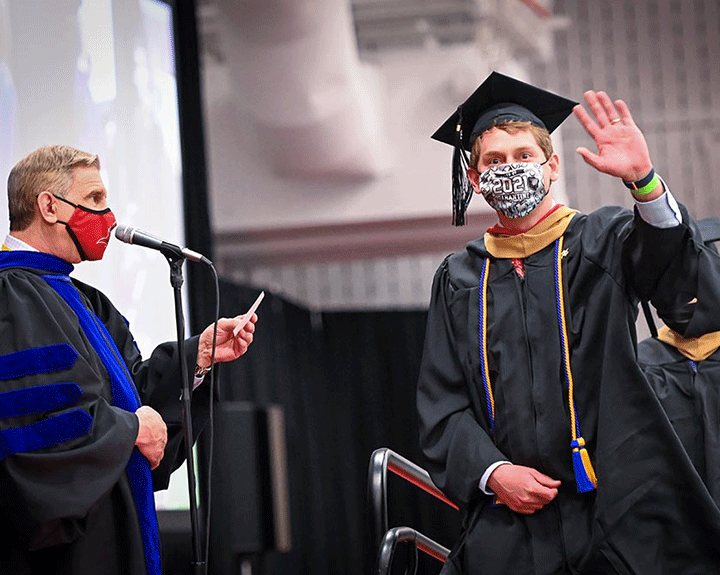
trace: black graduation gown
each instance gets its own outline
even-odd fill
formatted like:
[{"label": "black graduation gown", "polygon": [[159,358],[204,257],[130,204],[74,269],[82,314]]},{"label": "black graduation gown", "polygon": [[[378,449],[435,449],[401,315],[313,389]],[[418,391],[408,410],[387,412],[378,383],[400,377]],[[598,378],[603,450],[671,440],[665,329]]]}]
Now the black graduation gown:
[{"label": "black graduation gown", "polygon": [[[78,354],[71,368],[0,381],[1,392],[60,382],[77,382],[83,393],[73,409],[81,409],[94,419],[89,433],[43,449],[6,456],[0,463],[0,573],[89,575],[100,574],[144,574],[146,570],[140,525],[126,472],[126,465],[134,448],[138,425],[136,415],[113,406],[108,373],[96,352],[79,326],[77,315],[36,270],[12,268],[0,270],[0,356],[23,350],[35,350],[58,344],[69,344]],[[133,378],[142,402],[158,410],[168,424],[168,443],[162,463],[153,473],[154,489],[166,488],[172,471],[182,463],[185,454],[181,426],[181,380],[176,344],[159,345],[148,361],[143,361],[125,319],[101,292],[79,281],[73,281],[85,303],[100,319],[108,330]],[[199,433],[204,424],[208,394],[204,385],[193,394],[194,432]],[[33,423],[54,414],[50,412],[0,419],[0,429],[6,430]],[[194,367],[198,341],[197,336],[186,341],[187,370]]]},{"label": "black graduation gown", "polygon": [[648,338],[638,344],[638,359],[687,454],[715,502],[720,507],[720,348],[701,362],[691,361],[674,347],[654,338]]},{"label": "black graduation gown", "polygon": [[[440,489],[466,510],[463,534],[445,568],[475,575],[582,572],[651,573],[720,573],[720,516],[686,458],[679,457],[683,449],[636,360],[635,324],[638,296],[651,298],[658,309],[675,311],[673,326],[681,330],[697,323],[711,323],[711,318],[694,318],[685,305],[697,288],[697,267],[705,255],[690,226],[656,229],[628,210],[607,207],[588,215],[576,215],[564,233],[564,290],[578,421],[599,481],[597,491],[577,493],[570,448],[571,436],[567,390],[564,383],[554,284],[554,243],[524,260],[526,277],[521,281],[509,260],[491,258],[488,286],[488,352],[490,376],[495,395],[496,433],[492,438],[479,361],[479,285],[482,262],[489,255],[480,239],[445,260],[435,275],[417,395],[421,446],[429,473]],[[562,482],[557,499],[533,515],[516,514],[504,506],[492,506],[492,499],[477,487],[488,465],[501,460],[532,467]],[[685,222],[690,218],[682,207]]]}]

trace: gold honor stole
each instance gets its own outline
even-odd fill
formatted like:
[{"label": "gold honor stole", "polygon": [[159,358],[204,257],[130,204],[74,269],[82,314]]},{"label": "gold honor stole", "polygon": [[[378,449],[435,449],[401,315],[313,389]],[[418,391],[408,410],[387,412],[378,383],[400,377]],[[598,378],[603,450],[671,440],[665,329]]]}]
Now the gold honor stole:
[{"label": "gold honor stole", "polygon": [[561,205],[529,230],[519,234],[508,234],[485,232],[484,241],[487,251],[495,258],[500,259],[509,259],[514,258],[523,259],[543,249],[563,235],[577,211]]},{"label": "gold honor stole", "polygon": [[685,338],[667,326],[663,326],[658,331],[658,339],[663,342],[675,348],[690,360],[697,362],[705,360],[717,350],[720,345],[720,331],[712,332],[703,335],[697,338]]}]

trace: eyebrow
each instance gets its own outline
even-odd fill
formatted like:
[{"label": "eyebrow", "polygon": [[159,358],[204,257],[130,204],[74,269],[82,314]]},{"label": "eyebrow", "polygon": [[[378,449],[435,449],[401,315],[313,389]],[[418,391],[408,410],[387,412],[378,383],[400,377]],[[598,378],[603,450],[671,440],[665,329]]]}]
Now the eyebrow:
[{"label": "eyebrow", "polygon": [[104,196],[107,196],[107,190],[103,187],[99,187],[89,190],[83,197],[87,198],[90,197],[100,194]]},{"label": "eyebrow", "polygon": [[[515,155],[526,152],[531,153],[537,153],[533,146],[523,146],[516,149],[511,150],[509,155]],[[482,159],[495,157],[496,156],[504,156],[506,155],[504,151],[494,150],[489,150],[486,152],[481,154]]]}]

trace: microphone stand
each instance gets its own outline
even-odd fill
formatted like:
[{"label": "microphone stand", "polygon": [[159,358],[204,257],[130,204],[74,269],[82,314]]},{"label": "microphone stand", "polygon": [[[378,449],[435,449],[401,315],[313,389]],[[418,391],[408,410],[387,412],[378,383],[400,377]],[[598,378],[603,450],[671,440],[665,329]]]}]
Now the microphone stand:
[{"label": "microphone stand", "polygon": [[193,450],[193,441],[191,407],[191,392],[187,368],[185,345],[185,332],[181,290],[183,282],[182,266],[185,260],[183,255],[172,249],[162,250],[170,265],[170,278],[174,293],[178,348],[182,385],[182,423],[186,453],[186,458],[192,535],[193,571],[194,575],[203,575],[205,564],[202,555],[198,506],[196,496],[196,483]]}]

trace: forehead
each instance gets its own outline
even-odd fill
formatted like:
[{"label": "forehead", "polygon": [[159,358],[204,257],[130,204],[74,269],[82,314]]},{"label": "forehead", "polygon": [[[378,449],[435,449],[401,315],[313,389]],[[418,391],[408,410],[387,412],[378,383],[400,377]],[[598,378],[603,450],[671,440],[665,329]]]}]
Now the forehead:
[{"label": "forehead", "polygon": [[520,129],[511,133],[494,127],[480,135],[480,148],[482,154],[495,151],[505,151],[523,148],[533,148],[541,150],[532,132],[528,129]]}]

